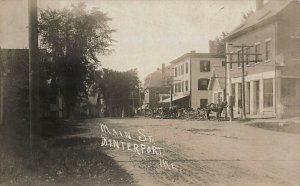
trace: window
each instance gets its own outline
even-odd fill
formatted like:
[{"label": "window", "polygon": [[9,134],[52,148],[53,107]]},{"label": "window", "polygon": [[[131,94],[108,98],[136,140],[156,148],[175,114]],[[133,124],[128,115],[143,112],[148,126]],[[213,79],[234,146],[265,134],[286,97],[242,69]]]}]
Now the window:
[{"label": "window", "polygon": [[184,75],[184,64],[182,64],[181,67],[181,75]]},{"label": "window", "polygon": [[210,61],[204,60],[202,61],[200,61],[200,72],[210,72]]},{"label": "window", "polygon": [[273,107],[273,79],[267,79],[265,80],[264,81],[263,92],[264,98],[263,96],[264,102],[264,108],[271,107]]},{"label": "window", "polygon": [[248,47],[246,48],[245,49],[245,53],[246,57],[245,64],[248,65],[249,65],[250,57],[249,53],[250,55],[250,48]]},{"label": "window", "polygon": [[180,64],[178,67],[178,76],[182,75],[180,74],[181,70],[180,68],[181,68]]},{"label": "window", "polygon": [[199,79],[198,82],[198,90],[207,90],[208,89],[209,79]]},{"label": "window", "polygon": [[188,80],[186,80],[185,83],[185,91],[188,91]]},{"label": "window", "polygon": [[236,53],[238,53],[238,61],[237,66],[240,67],[241,65],[242,59],[243,61],[242,57],[243,57],[240,50]]},{"label": "window", "polygon": [[208,99],[200,99],[200,108],[206,108],[208,104]]},{"label": "window", "polygon": [[184,86],[184,81],[181,82],[182,92],[184,92],[185,91]]},{"label": "window", "polygon": [[292,38],[291,41],[291,57],[295,59],[300,59],[300,39],[298,38]]},{"label": "window", "polygon": [[255,58],[256,63],[259,63],[259,59],[260,61],[261,59],[260,55],[261,57],[260,53],[261,55],[260,51],[261,53],[260,48],[260,43],[259,43],[255,45],[255,55],[256,53]]},{"label": "window", "polygon": [[233,59],[233,55],[231,53],[230,55],[230,60],[229,58],[230,62],[230,69],[234,68],[233,67],[233,62],[232,64]]},{"label": "window", "polygon": [[270,45],[271,41],[269,39],[267,42],[266,40],[265,47],[265,59],[266,61],[270,61]]},{"label": "window", "polygon": [[178,89],[177,86],[177,82],[174,86],[174,91],[176,94]]},{"label": "window", "polygon": [[186,64],[186,74],[188,74],[188,61]]},{"label": "window", "polygon": [[296,96],[296,80],[294,79],[290,79],[284,78],[286,79],[282,79],[282,96],[285,97],[292,96]]},{"label": "window", "polygon": [[177,77],[177,67],[175,67],[175,77]]},{"label": "window", "polygon": [[181,83],[178,83],[178,92],[181,92]]}]

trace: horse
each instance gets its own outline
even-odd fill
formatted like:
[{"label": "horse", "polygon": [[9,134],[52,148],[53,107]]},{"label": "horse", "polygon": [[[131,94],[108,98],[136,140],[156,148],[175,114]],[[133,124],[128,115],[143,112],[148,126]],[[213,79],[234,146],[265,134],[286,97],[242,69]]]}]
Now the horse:
[{"label": "horse", "polygon": [[207,109],[206,114],[208,120],[210,119],[209,114],[210,116],[211,111],[216,112],[216,116],[218,121],[222,120],[221,119],[221,115],[223,111],[224,108],[227,107],[227,102],[225,101],[223,102],[219,103],[221,104],[212,103],[208,104],[206,108]]}]

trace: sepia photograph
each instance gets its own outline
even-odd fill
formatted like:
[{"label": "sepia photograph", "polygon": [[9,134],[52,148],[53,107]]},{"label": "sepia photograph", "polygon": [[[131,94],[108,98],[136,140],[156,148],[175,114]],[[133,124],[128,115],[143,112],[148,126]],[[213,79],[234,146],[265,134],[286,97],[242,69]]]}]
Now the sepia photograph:
[{"label": "sepia photograph", "polygon": [[300,0],[0,0],[0,186],[196,186],[300,186]]}]

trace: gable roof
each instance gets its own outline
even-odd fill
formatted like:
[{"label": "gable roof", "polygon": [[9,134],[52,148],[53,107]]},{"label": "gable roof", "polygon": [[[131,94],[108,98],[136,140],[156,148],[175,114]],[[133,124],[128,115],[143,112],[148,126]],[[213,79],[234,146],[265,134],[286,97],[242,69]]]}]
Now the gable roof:
[{"label": "gable roof", "polygon": [[175,59],[170,62],[171,64],[175,64],[179,62],[188,57],[206,58],[225,58],[225,56],[223,55],[212,53],[203,53],[189,52],[191,53],[187,53]]},{"label": "gable roof", "polygon": [[273,17],[277,15],[291,3],[294,2],[300,2],[297,0],[270,0],[269,2],[264,5],[261,9],[257,11],[252,14],[242,23],[230,33],[229,34],[225,39],[226,40],[233,38],[244,31],[249,30],[247,29],[253,28],[263,23],[270,21]]},{"label": "gable roof", "polygon": [[[153,72],[146,76],[146,78],[144,80],[144,88],[153,87],[160,87],[164,86],[164,84],[166,80],[165,78],[164,80],[164,74],[163,74],[161,69],[158,69],[154,72]],[[165,75],[169,75],[170,71],[170,66],[166,66],[165,69]]]},{"label": "gable roof", "polygon": [[225,82],[226,84],[225,75],[225,71],[224,67],[214,67],[212,70],[212,71],[208,87],[208,90],[212,90],[213,86],[214,83],[218,82],[220,86],[220,88],[224,90],[225,88]]}]

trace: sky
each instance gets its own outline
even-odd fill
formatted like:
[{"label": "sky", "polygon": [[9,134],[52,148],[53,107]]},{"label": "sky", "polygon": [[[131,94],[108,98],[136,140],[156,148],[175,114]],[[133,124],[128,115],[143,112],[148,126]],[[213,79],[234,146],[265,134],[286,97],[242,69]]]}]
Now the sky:
[{"label": "sky", "polygon": [[[255,0],[38,0],[38,4],[39,8],[60,8],[81,2],[85,2],[88,8],[96,7],[107,14],[113,20],[109,22],[110,27],[117,30],[111,37],[116,41],[111,48],[115,51],[109,56],[99,56],[103,67],[121,71],[137,68],[141,81],[148,74],[161,67],[162,63],[169,64],[169,62],[193,50],[202,53],[208,52],[208,41],[214,39],[224,31],[230,32],[241,23],[242,15],[241,13],[251,9],[255,10]],[[28,31],[27,0],[0,0],[0,44],[1,48],[28,48]]]}]

